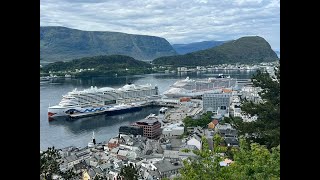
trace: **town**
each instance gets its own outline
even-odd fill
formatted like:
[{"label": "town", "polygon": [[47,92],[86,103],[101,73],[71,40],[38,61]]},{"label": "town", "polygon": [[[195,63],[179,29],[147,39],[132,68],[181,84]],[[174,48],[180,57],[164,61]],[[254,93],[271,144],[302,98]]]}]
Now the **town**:
[{"label": "town", "polygon": [[[179,175],[179,171],[183,166],[183,160],[190,158],[197,157],[193,150],[201,150],[203,145],[202,138],[206,138],[208,142],[209,148],[213,152],[214,136],[219,135],[223,141],[219,144],[225,147],[239,147],[238,131],[223,119],[230,117],[240,117],[246,122],[256,121],[257,116],[250,116],[243,114],[240,107],[241,99],[245,99],[256,103],[263,102],[258,93],[262,90],[257,87],[253,87],[251,83],[247,83],[241,89],[223,88],[217,92],[207,92],[203,94],[202,98],[193,98],[187,97],[173,98],[169,98],[162,100],[163,106],[159,111],[158,115],[154,114],[150,114],[145,118],[127,126],[121,126],[117,136],[102,142],[96,142],[93,131],[92,139],[85,148],[71,146],[59,149],[61,159],[60,170],[63,172],[71,170],[75,173],[80,175],[82,179],[93,179],[96,177],[113,180],[118,177],[122,167],[130,165],[138,169],[138,175],[140,179],[148,179],[153,180],[167,178],[171,179]],[[220,162],[220,166],[227,166],[234,161],[228,158],[225,158]],[[271,76],[274,71],[268,71],[274,67],[265,68]],[[201,122],[206,124],[196,125],[192,125]],[[58,175],[54,178],[59,179]]]}]

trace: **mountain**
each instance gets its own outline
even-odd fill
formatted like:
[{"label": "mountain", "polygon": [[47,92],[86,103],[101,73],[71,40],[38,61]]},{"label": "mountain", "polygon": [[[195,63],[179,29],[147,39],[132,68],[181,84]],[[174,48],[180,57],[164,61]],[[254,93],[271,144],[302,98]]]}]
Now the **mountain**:
[{"label": "mountain", "polygon": [[44,27],[40,27],[40,62],[45,63],[45,62],[68,61],[77,58],[101,55],[113,55],[117,54],[130,56],[139,60],[151,60],[159,57],[173,55],[177,54],[168,41],[163,38],[152,36],[127,34],[118,32],[96,31],[83,31],[64,27],[52,26],[46,26]]},{"label": "mountain", "polygon": [[280,58],[280,51],[276,51],[275,49],[275,53],[277,54],[278,58]]},{"label": "mountain", "polygon": [[172,46],[178,54],[184,54],[196,51],[203,50],[217,46],[222,44],[226,42],[227,41],[203,41],[201,42],[197,42],[186,44],[173,44]]},{"label": "mountain", "polygon": [[243,37],[236,40],[228,41],[221,45],[211,48],[204,50],[194,52],[183,55],[179,55],[163,57],[158,58],[153,61],[154,64],[163,65],[172,65],[179,66],[183,65],[187,66],[204,65],[210,65],[228,63],[251,63],[268,62],[277,60],[278,58],[275,52],[271,48],[268,42],[264,38],[257,36],[246,36],[248,37]]}]

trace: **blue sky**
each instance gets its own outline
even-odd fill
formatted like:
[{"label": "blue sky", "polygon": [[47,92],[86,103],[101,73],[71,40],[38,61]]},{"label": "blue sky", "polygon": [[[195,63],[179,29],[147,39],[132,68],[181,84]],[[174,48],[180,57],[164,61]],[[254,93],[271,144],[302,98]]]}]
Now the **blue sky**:
[{"label": "blue sky", "polygon": [[280,0],[40,0],[40,26],[63,26],[82,30],[97,31],[113,31],[133,34],[152,35],[166,38],[171,44],[196,42],[208,40],[227,40],[236,39],[243,36],[257,35],[266,39],[274,50],[280,50]]}]

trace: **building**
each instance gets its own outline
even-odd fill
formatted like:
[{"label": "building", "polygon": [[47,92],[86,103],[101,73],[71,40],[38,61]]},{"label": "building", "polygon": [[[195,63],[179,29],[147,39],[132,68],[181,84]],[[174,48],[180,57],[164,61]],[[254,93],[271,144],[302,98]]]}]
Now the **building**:
[{"label": "building", "polygon": [[119,146],[121,141],[120,142],[119,138],[115,137],[115,138],[110,139],[107,144],[107,146],[104,146],[104,150],[106,150],[110,151],[114,148],[118,147]]},{"label": "building", "polygon": [[197,147],[198,150],[201,150],[202,146],[202,142],[201,137],[197,136],[198,135],[194,135],[192,136],[188,139],[187,140],[187,145],[192,145],[196,147]]},{"label": "building", "polygon": [[143,129],[139,127],[133,126],[122,126],[119,128],[119,132],[120,134],[133,135],[141,135],[142,137],[143,133]]},{"label": "building", "polygon": [[148,119],[144,119],[136,122],[133,126],[141,127],[143,130],[143,136],[151,139],[155,139],[159,137],[161,134],[161,125],[159,121],[155,118],[152,118]]},{"label": "building", "polygon": [[181,136],[184,132],[184,126],[180,126],[182,125],[178,123],[174,124],[169,125],[163,129],[162,133],[163,137],[169,138],[172,137],[177,137]]},{"label": "building", "polygon": [[224,124],[217,124],[215,128],[215,131],[219,133],[221,136],[222,137],[235,137],[236,139],[237,135],[237,130],[233,128],[230,124],[226,123]]},{"label": "building", "polygon": [[229,146],[238,146],[239,144],[238,138],[237,135],[237,130],[233,128],[230,124],[226,123],[227,124],[217,124],[215,127],[215,131],[223,138],[226,145]]},{"label": "building", "polygon": [[160,178],[168,178],[177,175],[179,173],[179,169],[181,169],[183,167],[181,163],[182,162],[176,161],[161,160],[161,161],[156,162],[154,165],[158,171],[160,175]]},{"label": "building", "polygon": [[229,110],[231,95],[230,93],[218,93],[220,94],[214,93],[205,93],[203,96],[203,111],[206,112],[210,111],[217,114],[218,110],[224,110],[228,111]]}]

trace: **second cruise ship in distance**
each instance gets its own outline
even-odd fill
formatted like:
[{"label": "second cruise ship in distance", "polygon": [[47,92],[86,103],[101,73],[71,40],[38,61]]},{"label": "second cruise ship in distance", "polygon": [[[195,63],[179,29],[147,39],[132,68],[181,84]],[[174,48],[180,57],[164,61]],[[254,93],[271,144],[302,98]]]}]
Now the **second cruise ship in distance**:
[{"label": "second cruise ship in distance", "polygon": [[232,88],[237,86],[237,79],[235,79],[219,74],[219,76],[215,78],[210,78],[203,80],[197,80],[189,79],[189,77],[185,78],[187,79],[180,80],[171,85],[169,89],[163,93],[166,97],[170,98],[189,97],[199,97],[203,95],[204,93],[209,92],[220,92],[222,88]]},{"label": "second cruise ship in distance", "polygon": [[76,89],[70,92],[63,96],[61,102],[57,105],[48,107],[48,113],[49,121],[57,117],[72,117],[76,118],[100,114],[105,114],[110,115],[123,113],[133,111],[140,110],[142,104],[147,102],[147,101],[158,97],[158,87],[150,84],[143,85],[127,84],[120,88],[116,89],[109,87],[98,88],[91,86],[91,88],[82,90],[80,91]]}]

